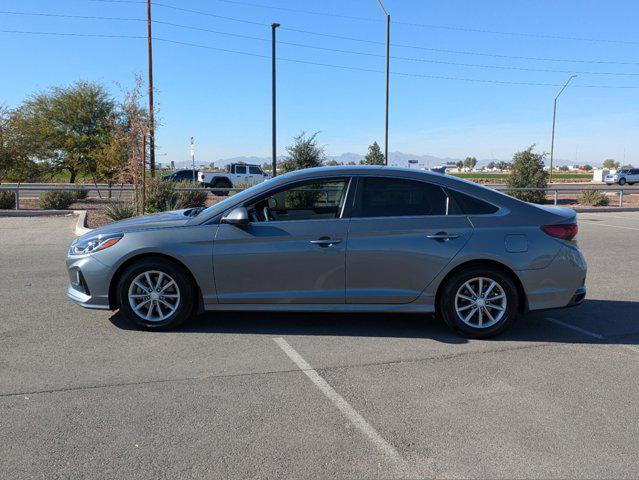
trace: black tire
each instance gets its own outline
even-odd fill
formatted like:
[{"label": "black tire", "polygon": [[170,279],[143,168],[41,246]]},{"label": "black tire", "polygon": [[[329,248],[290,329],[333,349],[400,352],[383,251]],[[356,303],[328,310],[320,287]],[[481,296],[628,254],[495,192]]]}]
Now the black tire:
[{"label": "black tire", "polygon": [[626,180],[625,178],[620,178],[622,179],[619,179],[618,183],[621,187],[622,186],[626,184]]},{"label": "black tire", "polygon": [[[223,180],[216,180],[213,185],[214,190],[215,189],[228,188],[232,188],[232,187],[231,183],[227,180],[225,179],[221,179]],[[222,196],[226,196],[229,194],[229,190],[220,190],[222,191],[217,191],[211,192],[215,195]]]},{"label": "black tire", "polygon": [[[180,265],[164,258],[145,258],[137,261],[130,265],[121,275],[116,288],[118,303],[122,317],[129,323],[151,330],[167,330],[177,327],[191,317],[195,304],[195,293],[196,289],[190,277]],[[139,275],[149,271],[160,272],[169,277],[175,282],[179,296],[176,309],[163,320],[149,321],[135,313],[129,301],[128,295],[131,284]],[[172,287],[173,292],[176,289]]]},{"label": "black tire", "polygon": [[[447,280],[440,293],[437,308],[437,313],[452,330],[464,336],[471,338],[488,338],[498,335],[510,327],[517,317],[519,301],[517,289],[511,277],[500,269],[489,266],[474,266],[456,273]],[[502,291],[506,299],[506,304],[504,314],[495,324],[482,328],[465,323],[456,311],[456,296],[458,292],[466,282],[480,277],[489,279],[496,282]],[[496,311],[491,309],[492,313]]]},{"label": "black tire", "polygon": [[628,182],[628,185],[633,186],[635,183],[636,182]]}]

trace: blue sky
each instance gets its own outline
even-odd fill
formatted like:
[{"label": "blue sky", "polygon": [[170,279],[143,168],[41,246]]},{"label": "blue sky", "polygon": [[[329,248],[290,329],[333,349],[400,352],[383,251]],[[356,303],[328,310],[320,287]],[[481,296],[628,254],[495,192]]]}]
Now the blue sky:
[{"label": "blue sky", "polygon": [[[589,86],[639,87],[639,35],[636,28],[639,5],[636,1],[563,0],[559,1],[384,0],[392,19],[391,56],[421,60],[391,59],[391,71],[414,76],[391,74],[390,151],[451,157],[510,158],[513,152],[535,143],[540,151],[549,151],[553,98],[560,87],[465,81],[454,79],[551,84],[562,84],[573,71],[581,72],[559,99],[555,158],[594,164],[611,157],[639,164],[639,88],[585,88]],[[189,136],[196,137],[198,160],[207,162],[238,155],[270,155],[270,22],[280,22],[278,41],[304,45],[279,44],[277,53],[281,58],[367,70],[354,70],[281,60],[278,64],[278,143],[280,154],[298,131],[321,131],[319,139],[330,155],[350,152],[364,153],[373,139],[382,144],[384,120],[384,20],[376,0],[159,0],[154,6],[154,37],[209,47],[203,48],[154,40],[154,74],[160,126],[157,132],[158,160],[187,160]],[[106,38],[33,35],[0,32],[3,72],[0,76],[0,102],[14,107],[32,92],[82,79],[101,82],[119,96],[119,85],[131,86],[134,73],[146,74],[146,41],[142,38]],[[29,16],[0,13],[0,30],[142,36],[147,34],[143,21]],[[145,19],[145,3],[77,0],[2,0],[1,11]],[[246,38],[172,26],[162,22],[257,38]],[[495,57],[491,55],[558,59],[563,61]],[[169,8],[165,5],[211,13],[206,15]],[[322,50],[308,46],[360,52],[356,54]],[[360,42],[331,37],[326,34],[367,40]],[[224,52],[213,49],[235,50],[246,54]],[[311,14],[293,10],[306,10],[329,15]],[[466,54],[433,50],[462,51]]]}]

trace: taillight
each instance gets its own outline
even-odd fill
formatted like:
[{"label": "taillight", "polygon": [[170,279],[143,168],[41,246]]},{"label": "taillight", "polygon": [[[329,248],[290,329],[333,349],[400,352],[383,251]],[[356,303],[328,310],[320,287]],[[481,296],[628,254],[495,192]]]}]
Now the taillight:
[{"label": "taillight", "polygon": [[567,224],[565,225],[546,225],[540,227],[542,231],[551,236],[560,239],[569,241],[575,238],[578,232],[578,228],[577,224]]}]

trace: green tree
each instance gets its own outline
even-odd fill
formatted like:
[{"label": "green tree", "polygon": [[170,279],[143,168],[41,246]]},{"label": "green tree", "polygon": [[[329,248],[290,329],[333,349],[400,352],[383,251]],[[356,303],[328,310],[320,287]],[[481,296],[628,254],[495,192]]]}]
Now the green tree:
[{"label": "green tree", "polygon": [[361,163],[367,165],[385,165],[385,159],[380,147],[376,141],[368,147],[368,151]]},{"label": "green tree", "polygon": [[461,161],[457,161],[455,164],[458,169],[462,169],[464,166],[464,162],[460,160]]},{"label": "green tree", "polygon": [[565,172],[569,171],[569,167],[565,165],[563,165],[558,168],[559,171]]},{"label": "green tree", "polygon": [[628,169],[633,168],[635,167],[631,164],[626,164],[619,167],[622,169]]},{"label": "green tree", "polygon": [[98,151],[108,142],[113,123],[113,117],[116,116],[115,103],[102,85],[80,81],[68,87],[54,87],[27,100],[19,110],[19,114],[25,124],[29,125],[30,132],[38,139],[42,150],[40,154],[46,157],[56,171],[67,170],[70,174],[70,182],[74,183],[79,172],[84,172],[91,175],[96,175],[97,169],[96,159]]},{"label": "green tree", "polygon": [[[534,144],[527,149],[514,154],[511,174],[508,178],[507,183],[508,187],[515,188],[547,188],[548,183],[548,174],[544,169],[544,158],[545,154],[539,154],[533,153]],[[509,192],[515,197],[524,201],[536,203],[542,203],[545,199],[545,191],[525,190],[523,191],[515,191]]]},{"label": "green tree", "polygon": [[585,165],[583,165],[583,170],[586,171],[592,171],[593,169],[593,167],[591,165],[587,164]]},{"label": "green tree", "polygon": [[341,164],[334,159],[330,159],[332,160],[328,160],[326,163],[327,166],[336,166]]},{"label": "green tree", "polygon": [[477,164],[477,159],[474,157],[466,157],[464,161],[463,162],[463,166],[472,170]]},{"label": "green tree", "polygon": [[0,180],[8,180],[22,182],[40,175],[43,169],[43,165],[36,161],[37,155],[41,150],[41,146],[31,131],[31,125],[24,122],[17,111],[0,105]]},{"label": "green tree", "polygon": [[302,169],[322,166],[325,159],[325,155],[323,147],[318,146],[316,139],[319,131],[307,137],[306,132],[301,132],[298,136],[294,137],[293,145],[286,147],[287,156],[282,164],[282,168],[284,172],[288,172]]},{"label": "green tree", "polygon": [[620,162],[616,161],[613,159],[605,159],[603,163],[603,168],[608,169],[615,170],[619,169],[620,165]]},{"label": "green tree", "polygon": [[488,163],[487,167],[488,169],[492,169],[496,167],[496,163],[492,161]]}]

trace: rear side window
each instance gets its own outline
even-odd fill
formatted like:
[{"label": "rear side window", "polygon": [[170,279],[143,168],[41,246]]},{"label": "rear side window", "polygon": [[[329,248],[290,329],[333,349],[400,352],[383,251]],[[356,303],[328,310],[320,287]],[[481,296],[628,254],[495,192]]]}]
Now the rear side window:
[{"label": "rear side window", "polygon": [[443,189],[436,185],[405,179],[401,179],[377,177],[366,177],[361,179],[358,188],[354,216],[361,217],[388,217],[411,216],[446,215],[447,197]]},{"label": "rear side window", "polygon": [[246,174],[246,166],[242,165],[239,165],[235,167],[236,169],[235,173],[238,174]]},{"label": "rear side window", "polygon": [[450,215],[460,214],[473,215],[479,215],[492,214],[498,211],[498,207],[473,197],[450,189],[449,192],[451,199],[449,210]]}]

